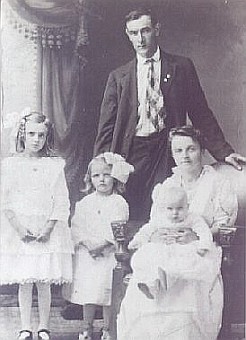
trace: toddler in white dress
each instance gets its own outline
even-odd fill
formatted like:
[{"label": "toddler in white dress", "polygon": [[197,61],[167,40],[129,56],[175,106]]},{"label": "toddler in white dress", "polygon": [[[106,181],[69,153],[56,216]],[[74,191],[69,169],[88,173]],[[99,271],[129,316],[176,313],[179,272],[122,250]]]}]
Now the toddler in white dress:
[{"label": "toddler in white dress", "polygon": [[[144,225],[129,244],[129,249],[138,249],[131,259],[131,264],[135,277],[138,281],[138,287],[148,298],[152,299],[156,298],[170,288],[177,278],[187,280],[209,280],[210,275],[208,275],[209,267],[209,261],[206,256],[213,245],[212,234],[208,226],[202,217],[193,213],[188,212],[187,194],[182,187],[167,187],[158,198],[158,202],[155,202],[155,211],[152,211],[152,215],[149,223]],[[197,239],[187,244],[182,244],[181,239],[184,233],[192,231],[197,235]]]},{"label": "toddler in white dress", "polygon": [[39,317],[38,340],[49,340],[50,336],[48,328],[51,300],[51,292],[50,287],[51,283],[58,284],[72,282],[72,259],[73,245],[67,221],[69,216],[69,201],[64,172],[64,161],[57,157],[49,157],[52,153],[53,128],[51,124],[44,115],[34,112],[24,116],[19,123],[16,132],[16,147],[17,155],[3,159],[2,165],[2,188],[1,223],[0,284],[19,284],[18,299],[20,310],[22,329],[18,335],[18,340],[33,340],[33,335],[31,328],[31,313],[33,284],[36,285],[38,293]]},{"label": "toddler in white dress", "polygon": [[133,166],[129,164],[119,155],[110,152],[106,152],[96,157],[90,162],[85,179],[86,189],[90,193],[76,204],[75,213],[72,219],[72,231],[75,247],[73,281],[70,293],[65,293],[66,299],[74,303],[83,305],[83,313],[85,324],[85,330],[79,334],[79,339],[92,339],[93,323],[97,304],[103,306],[104,325],[102,339],[108,340],[111,339],[109,326],[113,269],[115,265],[114,250],[115,252],[115,243],[111,227],[112,221],[127,221],[129,216],[129,210],[128,205],[124,198],[119,194],[127,181],[129,174],[134,170]]}]

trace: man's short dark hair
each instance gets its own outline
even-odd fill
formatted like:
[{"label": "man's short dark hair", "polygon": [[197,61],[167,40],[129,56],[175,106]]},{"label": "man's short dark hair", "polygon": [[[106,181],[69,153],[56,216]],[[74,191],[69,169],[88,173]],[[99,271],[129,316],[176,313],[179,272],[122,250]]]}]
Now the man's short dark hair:
[{"label": "man's short dark hair", "polygon": [[152,26],[154,26],[156,25],[158,21],[156,17],[151,10],[152,9],[144,8],[139,8],[137,9],[132,11],[126,15],[125,20],[125,26],[129,21],[136,20],[145,15],[149,16],[151,20]]}]

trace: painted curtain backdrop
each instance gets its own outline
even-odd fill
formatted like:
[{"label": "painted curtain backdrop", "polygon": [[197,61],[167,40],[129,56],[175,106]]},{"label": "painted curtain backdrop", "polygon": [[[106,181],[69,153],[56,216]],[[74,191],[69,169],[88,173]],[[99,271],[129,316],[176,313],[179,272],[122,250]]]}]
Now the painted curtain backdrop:
[{"label": "painted curtain backdrop", "polygon": [[73,186],[78,174],[86,163],[85,159],[87,156],[85,132],[88,130],[86,126],[86,112],[84,106],[83,87],[85,67],[87,62],[84,53],[88,45],[87,20],[89,10],[85,1],[56,0],[51,2],[40,0],[2,0],[2,44],[3,48],[2,63],[3,67],[2,78],[2,104],[3,127],[2,146],[3,156],[12,152],[14,139],[11,139],[11,131],[16,114],[27,108],[43,112],[54,125],[55,133],[55,147],[58,154],[66,158],[66,173],[69,187]]}]

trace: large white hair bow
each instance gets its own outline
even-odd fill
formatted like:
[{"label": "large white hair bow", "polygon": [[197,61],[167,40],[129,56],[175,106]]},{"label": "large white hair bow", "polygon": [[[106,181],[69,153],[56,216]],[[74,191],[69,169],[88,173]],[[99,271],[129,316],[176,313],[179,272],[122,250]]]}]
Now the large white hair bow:
[{"label": "large white hair bow", "polygon": [[129,164],[121,155],[111,152],[105,152],[96,157],[99,158],[103,157],[108,165],[112,165],[111,176],[119,181],[124,184],[126,183],[129,177],[130,173],[134,172],[134,168],[133,165]]},{"label": "large white hair bow", "polygon": [[23,118],[31,113],[31,109],[30,107],[26,107],[20,112],[13,112],[9,113],[2,117],[3,128],[6,129],[11,129],[9,135],[9,153],[11,154],[15,154],[16,150],[16,138],[20,123],[21,119],[23,119]]},{"label": "large white hair bow", "polygon": [[9,129],[10,128],[14,129],[15,128],[19,125],[21,119],[30,114],[31,113],[31,109],[30,107],[26,107],[20,112],[13,112],[9,113],[4,116],[3,117],[3,128]]}]

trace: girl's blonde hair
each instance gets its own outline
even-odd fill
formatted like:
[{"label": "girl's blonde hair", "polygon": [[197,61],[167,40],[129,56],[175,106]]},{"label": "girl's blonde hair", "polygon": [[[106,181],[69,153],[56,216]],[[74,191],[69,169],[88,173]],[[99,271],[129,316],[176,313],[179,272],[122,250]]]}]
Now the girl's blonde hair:
[{"label": "girl's blonde hair", "polygon": [[47,130],[46,140],[43,148],[40,152],[42,156],[49,156],[53,154],[54,142],[54,130],[52,125],[45,115],[41,113],[37,112],[31,112],[31,113],[23,117],[20,121],[16,137],[16,152],[20,153],[24,151],[25,150],[26,130],[26,124],[30,122],[44,124]]},{"label": "girl's blonde hair", "polygon": [[[92,183],[91,178],[91,170],[93,163],[98,162],[102,162],[109,166],[110,167],[112,167],[112,165],[107,163],[105,157],[102,155],[96,157],[91,160],[88,166],[87,171],[84,177],[84,181],[85,185],[84,189],[81,191],[87,194],[88,194],[94,191],[95,191],[95,189]],[[113,177],[114,181],[113,191],[117,193],[123,193],[125,190],[125,184],[114,178]]]}]

